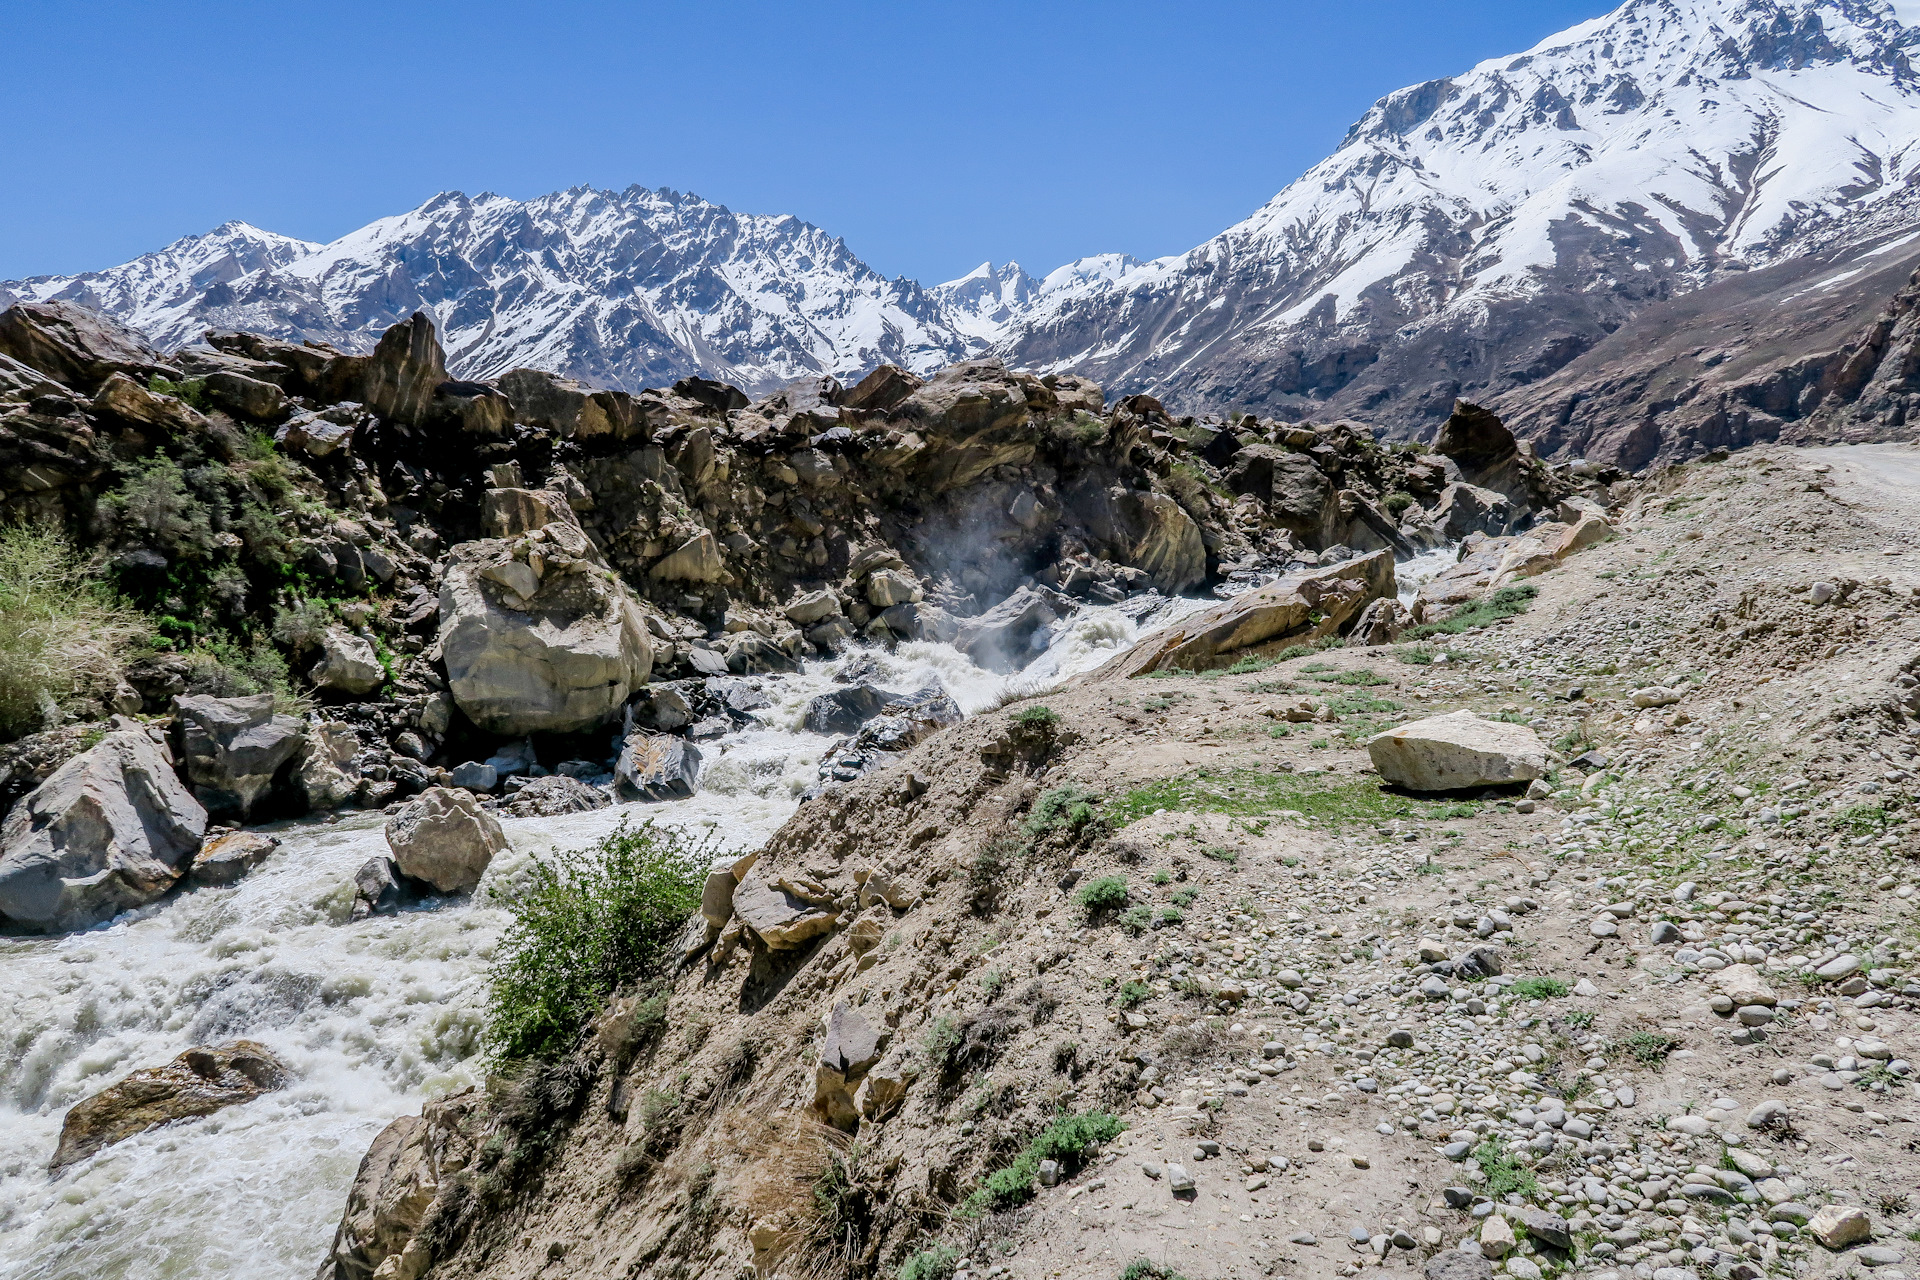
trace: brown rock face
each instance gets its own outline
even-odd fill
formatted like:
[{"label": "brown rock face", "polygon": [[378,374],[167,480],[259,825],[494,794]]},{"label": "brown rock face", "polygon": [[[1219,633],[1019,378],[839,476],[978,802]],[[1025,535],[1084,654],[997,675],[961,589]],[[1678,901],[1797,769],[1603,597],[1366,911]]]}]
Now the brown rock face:
[{"label": "brown rock face", "polygon": [[495,815],[482,809],[471,793],[458,788],[432,787],[387,822],[385,834],[401,872],[444,893],[461,892],[474,888],[494,856],[508,847],[503,831]]},{"label": "brown rock face", "polygon": [[444,353],[434,333],[432,322],[424,313],[415,313],[409,320],[390,328],[383,334],[365,368],[364,402],[384,417],[415,426],[424,420],[440,385],[448,381]]},{"label": "brown rock face", "polygon": [[471,1160],[477,1143],[475,1129],[484,1112],[484,1098],[470,1089],[425,1106],[420,1116],[401,1116],[379,1134],[359,1167],[340,1225],[317,1280],[369,1280],[378,1270],[382,1277],[419,1276],[433,1261],[425,1243],[414,1238],[436,1197]]},{"label": "brown rock face", "polygon": [[150,373],[166,369],[161,356],[141,335],[106,316],[71,303],[57,301],[42,303],[19,303],[0,314],[0,352],[91,397],[115,372],[130,372],[143,384]]},{"label": "brown rock face", "polygon": [[287,1081],[286,1067],[264,1046],[251,1040],[237,1040],[213,1048],[192,1048],[164,1066],[141,1069],[71,1108],[64,1119],[60,1144],[49,1166],[54,1172],[148,1129],[177,1120],[203,1116],[282,1087]]}]

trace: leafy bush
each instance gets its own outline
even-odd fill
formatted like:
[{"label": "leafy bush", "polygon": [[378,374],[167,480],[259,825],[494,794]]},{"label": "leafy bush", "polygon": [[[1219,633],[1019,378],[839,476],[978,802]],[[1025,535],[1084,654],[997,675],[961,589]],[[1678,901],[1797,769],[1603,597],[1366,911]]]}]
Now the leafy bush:
[{"label": "leafy bush", "polygon": [[1024,709],[1014,714],[1011,719],[1017,724],[1031,728],[1045,728],[1050,729],[1060,721],[1059,715],[1048,707],[1041,705]]},{"label": "leafy bush", "polygon": [[1318,639],[1290,646],[1275,655],[1275,662],[1285,662],[1317,653],[1339,646],[1343,641],[1336,635],[1329,635]]},{"label": "leafy bush", "polygon": [[307,598],[296,599],[290,606],[276,607],[271,630],[274,639],[287,647],[296,654],[306,653],[320,647],[326,630],[332,623],[334,615],[331,607],[325,602]]},{"label": "leafy bush", "polygon": [[1669,1053],[1678,1047],[1678,1042],[1669,1037],[1654,1032],[1638,1031],[1627,1036],[1620,1046],[1631,1056],[1644,1065],[1651,1067],[1660,1067]]},{"label": "leafy bush", "polygon": [[1568,994],[1570,987],[1565,981],[1547,977],[1525,977],[1515,980],[1510,989],[1521,998],[1539,1000],[1563,998]]},{"label": "leafy bush", "polygon": [[1081,888],[1076,896],[1076,902],[1090,915],[1109,910],[1116,910],[1126,906],[1130,897],[1128,887],[1124,877],[1115,875],[1097,878]]},{"label": "leafy bush", "polygon": [[213,407],[206,393],[205,380],[190,378],[177,382],[172,381],[158,374],[149,377],[148,390],[156,394],[174,396],[191,407],[202,412],[210,411]]},{"label": "leafy bush", "polygon": [[1405,511],[1414,504],[1415,500],[1412,495],[1403,491],[1394,491],[1387,494],[1383,500],[1382,505],[1389,514],[1397,518]]},{"label": "leafy bush", "polygon": [[495,1060],[552,1059],[566,1052],[617,987],[656,974],[687,918],[699,906],[702,882],[698,869],[713,856],[710,844],[649,822],[636,827],[625,821],[593,848],[534,858],[528,886],[493,893],[512,915],[491,969],[488,1038]]},{"label": "leafy bush", "polygon": [[1132,1008],[1152,998],[1153,992],[1149,984],[1136,980],[1130,980],[1120,985],[1117,995],[1117,1001],[1122,1008]]},{"label": "leafy bush", "polygon": [[138,614],[105,590],[62,533],[50,526],[18,525],[0,527],[0,734],[10,739],[35,730],[61,705],[84,691],[107,686],[117,671],[124,653],[145,628]]},{"label": "leafy bush", "polygon": [[1120,916],[1119,924],[1130,933],[1137,935],[1147,932],[1152,926],[1153,912],[1150,907],[1143,904],[1130,907]]}]

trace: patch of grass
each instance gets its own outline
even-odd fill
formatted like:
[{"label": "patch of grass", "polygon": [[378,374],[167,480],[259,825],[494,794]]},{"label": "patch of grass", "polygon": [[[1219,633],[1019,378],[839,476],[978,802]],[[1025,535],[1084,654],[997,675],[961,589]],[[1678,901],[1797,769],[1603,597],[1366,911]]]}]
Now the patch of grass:
[{"label": "patch of grass", "polygon": [[1147,932],[1152,926],[1153,913],[1151,908],[1145,905],[1135,905],[1127,909],[1119,918],[1119,924],[1130,933],[1137,935]]},{"label": "patch of grass", "polygon": [[1417,625],[1404,632],[1406,640],[1419,640],[1433,636],[1457,634],[1507,618],[1524,614],[1538,594],[1538,587],[1532,584],[1518,584],[1498,589],[1488,598],[1463,607],[1445,620]]},{"label": "patch of grass", "polygon": [[1510,988],[1512,992],[1522,998],[1535,1000],[1556,999],[1565,997],[1571,989],[1567,983],[1559,979],[1548,977],[1524,977],[1515,981]]},{"label": "patch of grass", "polygon": [[1400,515],[1415,503],[1414,497],[1408,493],[1398,490],[1387,493],[1382,501],[1382,505],[1386,511],[1397,519]]},{"label": "patch of grass", "polygon": [[1060,722],[1060,715],[1042,704],[1016,712],[1011,718],[1014,723],[1031,728],[1050,730]]},{"label": "patch of grass", "polygon": [[1062,1113],[1029,1142],[1013,1163],[989,1175],[963,1205],[963,1211],[974,1215],[1014,1208],[1033,1197],[1033,1185],[1041,1160],[1053,1159],[1069,1170],[1078,1166],[1093,1149],[1116,1137],[1128,1127],[1114,1116],[1094,1111],[1079,1115]]},{"label": "patch of grass", "polygon": [[1275,665],[1276,659],[1265,659],[1249,656],[1241,659],[1218,673],[1227,676],[1255,673],[1266,670]]},{"label": "patch of grass", "polygon": [[1336,635],[1329,635],[1315,640],[1290,646],[1276,654],[1273,660],[1277,663],[1286,662],[1319,653],[1338,646],[1342,643],[1341,638]]},{"label": "patch of grass", "polygon": [[1234,850],[1221,846],[1207,846],[1201,849],[1202,857],[1232,865],[1237,865],[1238,855]]},{"label": "patch of grass", "polygon": [[1179,909],[1172,907],[1162,908],[1159,914],[1159,919],[1162,925],[1170,927],[1184,922],[1185,916]]},{"label": "patch of grass", "polygon": [[1179,907],[1188,907],[1198,896],[1199,890],[1195,888],[1189,888],[1176,892],[1172,897],[1172,902]]},{"label": "patch of grass", "polygon": [[1588,1010],[1578,1010],[1561,1014],[1559,1020],[1566,1025],[1578,1029],[1590,1028],[1595,1020],[1595,1014]]},{"label": "patch of grass", "polygon": [[951,1016],[940,1016],[930,1027],[922,1043],[922,1051],[930,1063],[942,1068],[951,1062],[963,1043],[965,1035]]},{"label": "patch of grass", "polygon": [[1121,1271],[1118,1280],[1187,1280],[1182,1274],[1171,1267],[1141,1258],[1130,1263]]},{"label": "patch of grass", "polygon": [[1097,878],[1081,888],[1075,898],[1078,905],[1090,916],[1105,911],[1116,910],[1126,906],[1131,896],[1125,878],[1115,875]]},{"label": "patch of grass", "polygon": [[494,1061],[553,1060],[569,1050],[585,1026],[618,987],[659,973],[687,918],[698,908],[704,878],[693,869],[706,865],[715,852],[710,843],[648,822],[635,827],[626,821],[591,848],[533,858],[527,884],[492,891],[511,917],[491,967],[487,1038]]},{"label": "patch of grass", "polygon": [[1834,820],[1836,829],[1853,836],[1877,834],[1885,828],[1887,821],[1887,813],[1881,805],[1864,803],[1852,806],[1838,814]]},{"label": "patch of grass", "polygon": [[190,378],[175,382],[158,374],[150,375],[147,389],[154,394],[173,396],[198,411],[209,412],[214,408],[207,396],[205,380]]},{"label": "patch of grass", "polygon": [[107,694],[124,655],[146,629],[138,613],[111,594],[58,528],[41,525],[0,526],[0,737],[10,739],[39,729],[81,696]]},{"label": "patch of grass", "polygon": [[1360,823],[1382,824],[1398,818],[1431,821],[1473,816],[1479,809],[1474,803],[1462,801],[1437,802],[1396,795],[1368,781],[1321,783],[1312,778],[1242,769],[1204,772],[1156,781],[1107,802],[1104,815],[1118,829],[1162,809],[1190,813],[1218,813],[1249,819],[1289,810],[1332,826]]},{"label": "patch of grass", "polygon": [[1130,1009],[1152,998],[1153,994],[1152,988],[1146,983],[1136,980],[1130,980],[1121,984],[1116,995],[1117,1003],[1124,1009]]},{"label": "patch of grass", "polygon": [[1341,716],[1358,715],[1384,715],[1398,712],[1404,709],[1402,705],[1394,701],[1356,692],[1342,695],[1329,701],[1328,708],[1333,714]]},{"label": "patch of grass", "polygon": [[1376,686],[1390,682],[1369,669],[1361,668],[1350,670],[1312,674],[1308,678],[1323,683],[1335,683],[1350,686]]},{"label": "patch of grass", "polygon": [[1449,869],[1446,865],[1436,862],[1428,861],[1417,865],[1414,869],[1416,874],[1429,875],[1443,874]]},{"label": "patch of grass", "polygon": [[1472,1157],[1486,1176],[1486,1193],[1496,1198],[1515,1193],[1530,1197],[1537,1193],[1538,1187],[1532,1171],[1514,1159],[1502,1141],[1496,1137],[1489,1137],[1472,1151]]},{"label": "patch of grass", "polygon": [[1397,648],[1393,654],[1400,662],[1411,665],[1431,665],[1437,655],[1436,651],[1429,646],[1416,644]]},{"label": "patch of grass", "polygon": [[1150,878],[1151,882],[1157,886],[1163,886],[1172,882],[1174,878],[1172,872],[1163,868],[1154,872]]}]

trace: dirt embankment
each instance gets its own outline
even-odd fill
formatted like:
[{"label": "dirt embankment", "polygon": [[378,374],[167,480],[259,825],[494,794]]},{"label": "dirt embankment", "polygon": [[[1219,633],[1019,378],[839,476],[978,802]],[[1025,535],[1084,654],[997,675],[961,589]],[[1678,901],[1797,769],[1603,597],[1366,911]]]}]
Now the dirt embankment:
[{"label": "dirt embankment", "polygon": [[[943,731],[901,763],[809,801],[766,849],[753,875],[786,884],[792,912],[834,912],[832,930],[775,951],[733,928],[683,970],[663,1008],[621,1003],[575,1060],[503,1088],[489,1104],[443,1103],[383,1183],[376,1158],[357,1195],[367,1249],[324,1273],[460,1277],[806,1274],[1115,1278],[1136,1259],[1189,1277],[1350,1275],[1369,1267],[1434,1275],[1813,1276],[1871,1263],[1887,1274],[1920,1265],[1916,1107],[1915,777],[1920,572],[1913,505],[1880,455],[1762,449],[1654,476],[1620,516],[1619,534],[1537,578],[1529,610],[1484,629],[1388,646],[1326,649],[1214,673],[1084,682]],[[1382,789],[1362,744],[1380,727],[1457,708],[1531,725],[1556,752],[1544,795],[1409,796]]]}]

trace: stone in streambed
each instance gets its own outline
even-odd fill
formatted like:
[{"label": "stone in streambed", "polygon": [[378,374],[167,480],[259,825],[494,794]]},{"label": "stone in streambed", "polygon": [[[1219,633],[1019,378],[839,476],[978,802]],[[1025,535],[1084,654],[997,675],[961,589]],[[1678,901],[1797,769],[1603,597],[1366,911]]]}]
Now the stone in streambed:
[{"label": "stone in streambed", "polygon": [[188,882],[195,887],[216,887],[235,883],[267,857],[280,844],[276,838],[256,832],[232,831],[208,840],[194,860],[188,874]]},{"label": "stone in streambed", "polygon": [[65,1116],[59,1145],[49,1167],[55,1172],[126,1138],[168,1122],[208,1115],[225,1107],[247,1102],[265,1092],[282,1087],[288,1078],[284,1065],[264,1046],[251,1040],[237,1040],[214,1048],[192,1048],[164,1066],[137,1070],[119,1082],[73,1106]]},{"label": "stone in streambed", "polygon": [[620,794],[630,799],[659,801],[688,798],[697,790],[702,756],[698,748],[682,738],[637,732],[628,736],[615,768],[615,787]]},{"label": "stone in streambed", "polygon": [[386,823],[385,834],[400,872],[443,893],[465,892],[476,886],[493,857],[508,846],[503,830],[494,815],[484,810],[470,792],[446,787],[429,788]]},{"label": "stone in streambed", "polygon": [[1419,720],[1370,738],[1368,748],[1373,765],[1387,782],[1413,791],[1438,792],[1526,783],[1545,775],[1547,762],[1546,746],[1531,728],[1482,718],[1467,710]]}]

